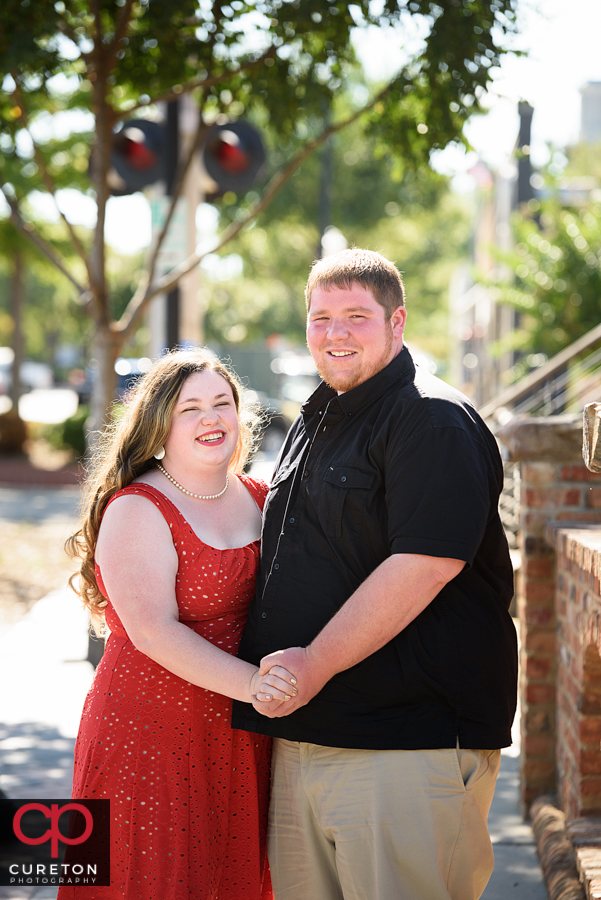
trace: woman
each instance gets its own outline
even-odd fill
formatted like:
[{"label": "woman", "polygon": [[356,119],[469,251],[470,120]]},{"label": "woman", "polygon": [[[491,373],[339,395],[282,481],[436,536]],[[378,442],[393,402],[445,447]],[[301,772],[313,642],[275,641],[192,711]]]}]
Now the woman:
[{"label": "woman", "polygon": [[264,900],[271,895],[265,852],[270,746],[268,738],[230,729],[231,699],[286,702],[296,691],[293,675],[278,666],[260,678],[257,668],[235,657],[255,582],[265,485],[240,474],[251,448],[252,437],[238,379],[204,350],[175,352],[160,359],[138,384],[118,425],[104,439],[95,473],[87,483],[87,507],[80,530],[69,540],[72,554],[81,558],[80,591],[93,616],[104,616],[111,633],[85,705],[75,751],[74,798],[111,798],[111,888],[61,887],[58,900],[189,900]]}]

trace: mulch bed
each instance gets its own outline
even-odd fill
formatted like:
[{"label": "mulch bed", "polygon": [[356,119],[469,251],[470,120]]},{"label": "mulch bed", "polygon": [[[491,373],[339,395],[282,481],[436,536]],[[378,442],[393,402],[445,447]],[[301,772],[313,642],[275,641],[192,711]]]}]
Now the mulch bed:
[{"label": "mulch bed", "polygon": [[83,471],[79,463],[73,462],[54,470],[34,466],[26,456],[8,456],[0,455],[0,484],[6,486],[52,486],[79,485],[82,479]]}]

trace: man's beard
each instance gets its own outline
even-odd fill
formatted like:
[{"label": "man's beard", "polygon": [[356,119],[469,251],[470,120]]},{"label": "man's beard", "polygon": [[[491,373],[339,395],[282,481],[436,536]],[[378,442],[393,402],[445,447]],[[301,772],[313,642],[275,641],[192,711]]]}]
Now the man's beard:
[{"label": "man's beard", "polygon": [[385,346],[379,359],[366,367],[361,366],[358,371],[338,374],[325,371],[316,361],[316,366],[319,374],[323,381],[331,388],[339,393],[344,393],[363,383],[371,378],[388,365],[391,360],[391,353],[393,345],[392,328],[387,333]]}]

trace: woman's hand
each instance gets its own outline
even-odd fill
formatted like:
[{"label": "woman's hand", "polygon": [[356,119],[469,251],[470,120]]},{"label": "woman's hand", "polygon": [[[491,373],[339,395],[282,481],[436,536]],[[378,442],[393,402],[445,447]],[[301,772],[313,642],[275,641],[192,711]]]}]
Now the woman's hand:
[{"label": "woman's hand", "polygon": [[310,644],[307,648],[298,647],[290,648],[272,653],[261,660],[260,672],[272,672],[278,669],[290,671],[285,667],[289,666],[297,673],[299,682],[297,693],[289,701],[282,703],[275,703],[253,704],[256,709],[269,717],[282,717],[288,715],[306,704],[319,692],[334,673],[325,669],[325,664],[321,664],[313,657]]},{"label": "woman's hand", "polygon": [[258,669],[251,678],[249,687],[254,707],[259,709],[262,703],[274,703],[270,708],[276,708],[282,703],[290,701],[298,692],[295,676],[285,668],[279,665],[274,665],[267,671],[263,666],[263,674]]}]

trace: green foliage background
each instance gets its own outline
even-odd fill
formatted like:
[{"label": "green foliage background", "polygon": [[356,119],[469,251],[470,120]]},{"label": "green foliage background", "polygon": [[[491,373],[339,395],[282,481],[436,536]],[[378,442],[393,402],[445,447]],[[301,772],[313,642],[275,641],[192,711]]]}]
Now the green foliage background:
[{"label": "green foliage background", "polygon": [[[20,207],[29,226],[40,231],[76,274],[87,307],[40,260],[32,261],[27,283],[26,352],[33,357],[48,353],[57,341],[95,342],[110,377],[114,355],[135,353],[144,346],[143,327],[127,347],[120,343],[119,320],[141,279],[142,258],[125,259],[109,252],[105,266],[100,228],[95,241],[85,229],[75,228],[87,266],[71,251],[66,228],[39,226],[26,207],[31,191],[50,191],[44,169],[58,190],[69,186],[97,199],[102,213],[108,185],[99,160],[109,161],[114,128],[131,115],[150,116],[159,100],[172,99],[186,90],[200,103],[207,125],[220,114],[251,119],[269,135],[271,175],[320,134],[329,115],[334,123],[360,108],[371,90],[357,66],[351,35],[355,26],[399,27],[399,70],[383,95],[357,126],[335,137],[332,221],[352,244],[383,250],[405,273],[410,313],[408,334],[440,359],[446,352],[445,296],[452,266],[466,252],[467,216],[450,194],[446,181],[428,170],[430,151],[464,140],[462,128],[480,101],[516,27],[516,0],[384,0],[379,5],[366,0],[261,0],[214,3],[209,0],[73,0],[4,0],[0,14],[0,74],[4,90],[0,97],[0,176],[7,199]],[[304,323],[302,288],[317,248],[319,157],[312,156],[255,224],[225,250],[244,259],[243,277],[215,283],[205,277],[206,337],[219,340],[229,336],[254,342],[276,331],[303,341]],[[80,114],[79,123],[66,138],[41,131],[36,156],[27,140],[28,126],[74,110]],[[220,208],[222,226],[239,219],[258,194],[256,190],[245,197],[225,196]],[[2,314],[10,262],[7,256],[0,277],[0,341],[10,329]],[[424,40],[410,43],[417,28]]]},{"label": "green foliage background", "polygon": [[[512,223],[515,241],[514,251],[498,256],[507,269],[508,277],[492,287],[498,300],[514,307],[518,312],[518,328],[492,351],[518,350],[521,355],[511,372],[514,381],[588,332],[601,322],[601,198],[593,186],[601,168],[593,153],[594,147],[579,145],[570,149],[568,165],[560,177],[543,170],[546,183],[542,199],[531,200],[525,208],[514,214]],[[586,171],[586,189],[581,204],[569,203],[569,191],[583,183],[570,181],[575,175],[581,178]]]},{"label": "green foliage background", "polygon": [[[425,167],[404,169],[391,154],[378,158],[376,141],[364,138],[358,129],[349,129],[333,139],[332,224],[342,232],[350,245],[380,251],[395,263],[403,273],[407,296],[408,318],[407,337],[442,362],[448,354],[448,288],[453,269],[466,254],[470,227],[469,210],[462,199],[452,194],[447,179]],[[319,245],[318,214],[321,153],[308,159],[259,220],[228,247],[228,252],[238,254],[244,262],[241,275],[220,282],[203,275],[202,290],[207,309],[205,323],[207,340],[218,343],[234,340],[258,341],[277,331],[300,343],[304,343],[305,321],[304,285]],[[225,220],[236,214],[236,209],[225,205],[221,216]]]}]

